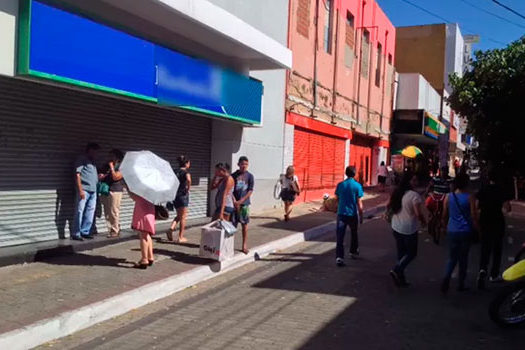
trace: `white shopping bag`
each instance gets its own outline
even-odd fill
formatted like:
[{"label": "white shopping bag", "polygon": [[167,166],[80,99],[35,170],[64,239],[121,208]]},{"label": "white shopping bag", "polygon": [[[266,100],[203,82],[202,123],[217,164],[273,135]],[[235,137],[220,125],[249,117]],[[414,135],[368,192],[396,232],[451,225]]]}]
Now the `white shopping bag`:
[{"label": "white shopping bag", "polygon": [[234,255],[234,235],[227,232],[225,226],[230,230],[232,229],[227,225],[228,223],[217,220],[206,225],[201,228],[200,256],[206,258],[222,261],[232,258]]}]

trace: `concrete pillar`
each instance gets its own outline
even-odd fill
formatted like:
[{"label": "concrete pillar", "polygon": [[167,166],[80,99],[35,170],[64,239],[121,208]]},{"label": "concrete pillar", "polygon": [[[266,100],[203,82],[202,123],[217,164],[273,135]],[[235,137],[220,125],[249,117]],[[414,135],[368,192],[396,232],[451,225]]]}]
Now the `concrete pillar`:
[{"label": "concrete pillar", "polygon": [[14,76],[16,72],[16,55],[17,30],[18,6],[18,0],[1,0],[0,3],[0,74],[10,76]]}]

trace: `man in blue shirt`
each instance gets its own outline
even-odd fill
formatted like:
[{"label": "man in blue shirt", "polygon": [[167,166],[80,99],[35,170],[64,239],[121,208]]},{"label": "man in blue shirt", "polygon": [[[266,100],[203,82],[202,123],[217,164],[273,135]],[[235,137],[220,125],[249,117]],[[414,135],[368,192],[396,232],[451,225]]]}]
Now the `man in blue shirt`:
[{"label": "man in blue shirt", "polygon": [[98,177],[97,168],[95,164],[96,155],[99,149],[99,145],[94,143],[88,143],[85,154],[77,159],[75,163],[76,206],[72,234],[70,238],[73,240],[83,241],[85,239],[92,239],[91,230],[93,224],[96,207],[97,197],[97,191]]},{"label": "man in blue shirt", "polygon": [[346,180],[338,184],[335,194],[338,201],[337,231],[336,262],[337,266],[344,266],[344,239],[347,226],[350,226],[351,234],[351,240],[350,253],[352,258],[357,258],[359,254],[358,243],[358,222],[362,223],[363,219],[363,205],[361,199],[364,195],[362,186],[354,179],[356,172],[355,167],[346,167]]}]

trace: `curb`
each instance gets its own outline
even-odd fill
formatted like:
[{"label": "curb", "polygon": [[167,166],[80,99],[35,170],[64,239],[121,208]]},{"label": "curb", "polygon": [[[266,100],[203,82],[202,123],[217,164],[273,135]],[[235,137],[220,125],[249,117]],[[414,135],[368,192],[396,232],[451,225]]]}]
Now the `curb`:
[{"label": "curb", "polygon": [[[276,251],[288,248],[294,245],[317,238],[330,231],[335,230],[335,222],[330,222],[302,232],[298,232],[289,236],[252,248],[248,255],[238,254],[228,261],[214,263],[210,265],[197,267],[189,271],[160,280],[92,304],[48,318],[6,333],[0,334],[0,349],[8,349],[12,350],[32,348],[53,340],[67,336],[79,331],[164,298],[184,289],[255,261]],[[371,217],[384,209],[384,204],[364,212],[364,217]]]}]

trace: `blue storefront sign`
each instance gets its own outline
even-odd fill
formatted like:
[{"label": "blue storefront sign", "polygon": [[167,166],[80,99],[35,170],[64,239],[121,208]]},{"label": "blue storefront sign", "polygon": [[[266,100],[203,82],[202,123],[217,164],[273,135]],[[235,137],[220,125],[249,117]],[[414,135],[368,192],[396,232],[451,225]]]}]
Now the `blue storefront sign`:
[{"label": "blue storefront sign", "polygon": [[18,73],[80,86],[149,101],[161,105],[186,109],[254,125],[261,124],[262,95],[263,91],[262,83],[258,81],[200,59],[194,58],[96,22],[34,0],[22,0],[20,6]]}]

